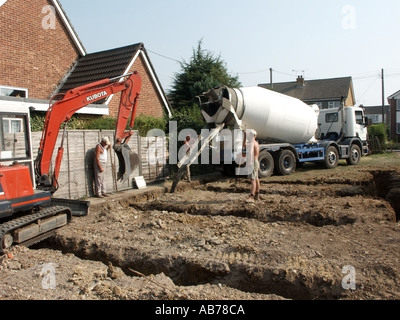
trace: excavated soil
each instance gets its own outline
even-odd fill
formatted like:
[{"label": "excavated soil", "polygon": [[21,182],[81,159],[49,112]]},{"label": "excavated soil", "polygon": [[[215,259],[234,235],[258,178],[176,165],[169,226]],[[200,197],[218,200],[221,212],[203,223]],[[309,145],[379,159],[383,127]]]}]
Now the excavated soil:
[{"label": "excavated soil", "polygon": [[82,217],[74,217],[69,225],[58,230],[54,237],[30,248],[16,246],[0,258],[0,300],[274,300],[367,300],[400,299],[400,201],[400,158],[397,154],[364,157],[358,166],[349,166],[341,162],[337,169],[325,170],[313,164],[306,165],[289,176],[274,176],[262,179],[260,201],[246,203],[250,187],[249,180],[224,177],[219,173],[195,179],[191,183],[180,181],[174,193],[170,193],[171,180],[159,185],[152,185],[143,190],[120,192],[104,199],[91,199],[89,215]]}]

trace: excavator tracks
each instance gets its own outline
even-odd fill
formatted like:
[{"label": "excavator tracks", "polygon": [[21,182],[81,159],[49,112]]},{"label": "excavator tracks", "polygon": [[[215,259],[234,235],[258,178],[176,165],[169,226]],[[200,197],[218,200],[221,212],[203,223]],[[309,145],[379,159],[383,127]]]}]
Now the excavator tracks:
[{"label": "excavator tracks", "polygon": [[14,245],[19,245],[30,246],[52,236],[56,229],[65,225],[72,219],[72,213],[69,207],[62,206],[54,206],[50,207],[46,207],[35,213],[11,220],[0,225],[0,254],[4,253],[4,251]]}]

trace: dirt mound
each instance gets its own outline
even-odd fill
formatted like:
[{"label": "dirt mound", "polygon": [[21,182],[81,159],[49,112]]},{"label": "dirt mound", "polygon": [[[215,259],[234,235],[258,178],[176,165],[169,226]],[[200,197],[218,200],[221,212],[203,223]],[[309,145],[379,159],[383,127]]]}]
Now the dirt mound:
[{"label": "dirt mound", "polygon": [[400,165],[397,156],[385,158],[367,157],[359,167],[342,165],[332,171],[305,166],[290,176],[275,176],[261,180],[261,199],[253,203],[246,203],[250,187],[248,179],[230,179],[219,174],[189,183],[181,180],[174,193],[169,193],[171,182],[113,195],[106,199],[91,199],[90,215],[73,219],[71,223],[57,232],[56,236],[31,248],[15,247],[0,258],[0,299],[107,300],[279,300],[288,299],[309,300],[400,299],[399,241],[400,237],[398,198]]}]

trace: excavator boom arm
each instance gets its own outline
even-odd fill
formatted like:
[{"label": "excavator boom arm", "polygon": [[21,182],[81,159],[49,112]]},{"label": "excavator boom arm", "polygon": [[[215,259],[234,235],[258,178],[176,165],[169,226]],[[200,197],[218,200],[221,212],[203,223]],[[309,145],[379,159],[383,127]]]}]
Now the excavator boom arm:
[{"label": "excavator boom arm", "polygon": [[121,93],[120,106],[118,111],[116,127],[115,132],[115,144],[123,143],[127,140],[124,140],[131,135],[131,132],[125,130],[129,119],[130,119],[129,128],[132,129],[134,125],[134,122],[136,115],[138,98],[140,93],[141,87],[141,80],[138,74],[134,74],[129,80],[130,82],[133,81],[130,91],[126,90]]},{"label": "excavator boom arm", "polygon": [[[132,127],[136,112],[137,102],[141,87],[141,76],[136,72],[111,79],[105,79],[81,86],[68,91],[61,100],[56,101],[50,106],[46,114],[45,121],[37,157],[35,161],[35,170],[37,187],[55,192],[57,189],[57,183],[63,152],[63,139],[59,148],[54,167],[54,171],[50,179],[50,168],[53,154],[61,126],[66,125],[71,118],[77,111],[86,106],[97,101],[107,98],[117,93],[121,92],[121,96],[118,114],[118,118],[115,130],[116,134],[116,142],[121,141],[125,139],[125,128],[130,117]],[[114,80],[127,77],[125,80],[119,81]]]}]

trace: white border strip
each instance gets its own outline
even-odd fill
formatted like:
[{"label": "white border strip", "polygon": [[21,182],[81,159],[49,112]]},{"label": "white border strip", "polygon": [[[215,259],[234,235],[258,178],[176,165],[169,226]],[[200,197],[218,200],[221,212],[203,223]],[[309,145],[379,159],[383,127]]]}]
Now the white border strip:
[{"label": "white border strip", "polygon": [[52,0],[53,5],[56,7],[58,13],[62,19],[69,33],[73,39],[80,52],[82,56],[86,56],[86,52],[82,45],[78,39],[77,35],[73,29],[72,28],[72,27],[60,6],[59,2],[56,0]]},{"label": "white border strip", "polygon": [[[169,117],[171,118],[172,116],[171,110],[169,109],[167,100],[166,99],[162,89],[161,88],[160,84],[157,80],[157,79],[149,62],[149,61],[146,56],[142,50],[139,50],[139,51],[136,57],[135,55],[135,60],[139,53],[140,54],[142,55],[145,61],[146,65],[146,66],[152,77],[159,93],[164,103],[166,109],[167,109]],[[130,72],[129,71],[132,66],[134,62],[134,60],[133,60],[126,72]]]},{"label": "white border strip", "polygon": [[[11,109],[14,108],[22,107],[27,108],[34,108],[35,111],[40,111],[47,112],[48,108],[49,108],[49,104],[45,103],[25,101],[16,101],[4,100],[0,100],[0,106],[5,106]],[[78,114],[82,114],[103,115],[109,115],[109,108],[107,107],[97,107],[89,105],[89,106],[84,107],[76,112]]]}]

